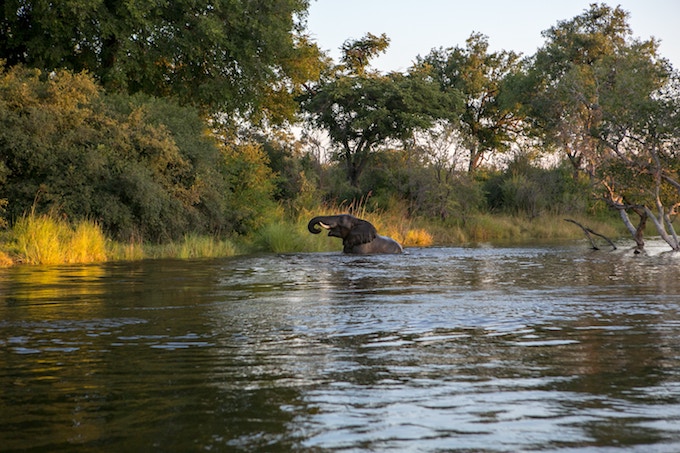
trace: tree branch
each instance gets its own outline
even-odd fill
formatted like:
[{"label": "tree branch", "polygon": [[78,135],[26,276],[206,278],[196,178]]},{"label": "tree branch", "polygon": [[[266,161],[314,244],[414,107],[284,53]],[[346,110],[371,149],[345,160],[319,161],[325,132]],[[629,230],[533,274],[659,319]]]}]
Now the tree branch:
[{"label": "tree branch", "polygon": [[587,227],[572,219],[564,219],[565,221],[573,223],[580,227],[582,229],[589,240],[594,251],[595,250],[599,250],[590,234],[592,234],[602,238],[609,243],[610,247],[611,245],[614,251],[617,249],[616,245],[608,238],[601,234],[596,232],[590,228]]}]

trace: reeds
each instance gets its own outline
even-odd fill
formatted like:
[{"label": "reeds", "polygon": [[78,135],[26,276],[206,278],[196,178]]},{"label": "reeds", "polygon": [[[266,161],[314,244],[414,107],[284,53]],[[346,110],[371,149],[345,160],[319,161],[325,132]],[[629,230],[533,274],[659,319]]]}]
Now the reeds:
[{"label": "reeds", "polygon": [[138,240],[132,239],[126,243],[122,242],[117,242],[111,241],[108,248],[109,252],[109,259],[113,261],[133,261],[145,259],[146,255],[144,249],[144,245]]},{"label": "reeds", "polygon": [[14,265],[14,261],[11,257],[11,256],[6,253],[5,252],[0,250],[0,268],[9,267],[13,265]]}]

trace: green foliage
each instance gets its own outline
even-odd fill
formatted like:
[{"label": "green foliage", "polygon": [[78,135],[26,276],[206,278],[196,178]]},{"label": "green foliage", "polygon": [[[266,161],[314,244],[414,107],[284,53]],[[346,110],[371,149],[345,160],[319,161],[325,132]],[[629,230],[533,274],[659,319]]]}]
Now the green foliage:
[{"label": "green foliage", "polygon": [[427,57],[419,58],[416,66],[430,74],[444,93],[460,93],[464,100],[464,107],[459,116],[455,111],[445,116],[460,133],[461,140],[470,151],[468,170],[474,173],[488,155],[507,151],[519,132],[524,116],[519,103],[515,102],[517,86],[512,77],[519,69],[519,55],[513,52],[504,51],[489,53],[488,37],[474,32],[466,42],[466,48],[435,49]]},{"label": "green foliage", "polygon": [[262,136],[255,136],[251,138],[255,143],[260,143],[267,159],[267,164],[273,173],[275,187],[273,196],[275,200],[290,210],[290,215],[295,215],[299,210],[316,204],[318,197],[316,186],[319,176],[316,172],[318,168],[318,164],[309,153],[303,152],[301,143],[293,139],[291,135],[279,133],[268,137]]},{"label": "green foliage", "polygon": [[17,66],[0,73],[0,166],[4,171],[0,186],[0,199],[8,199],[7,213],[10,219],[16,219],[34,206],[38,214],[56,209],[71,219],[93,218],[113,237],[125,240],[132,237],[157,242],[181,238],[189,231],[200,234],[242,232],[261,224],[268,211],[272,209],[273,177],[261,149],[251,145],[219,147],[195,109],[179,106],[170,101],[142,96],[104,96],[90,76],[62,71],[44,77],[40,72]]},{"label": "green foliage", "polygon": [[268,161],[261,145],[249,142],[238,145],[232,144],[226,144],[221,148],[226,168],[224,175],[229,192],[226,200],[225,215],[230,225],[231,230],[241,234],[247,234],[251,231],[262,226],[276,210],[276,205],[273,201],[273,194],[275,189],[274,174],[268,166]]},{"label": "green foliage", "polygon": [[212,113],[219,112],[249,114],[259,113],[264,109],[276,112],[272,117],[290,119],[290,115],[291,91],[282,87],[298,86],[319,70],[320,51],[304,37],[298,37],[308,5],[308,0],[279,0],[244,2],[236,0],[200,1],[189,0],[161,1],[133,0],[124,2],[80,0],[6,0],[0,11],[0,59],[5,59],[9,65],[24,64],[50,72],[62,68],[78,72],[87,70],[108,90],[176,98],[182,103],[201,107]]},{"label": "green foliage", "polygon": [[505,205],[516,211],[525,213],[532,218],[536,217],[547,207],[545,198],[542,197],[542,187],[538,186],[537,181],[532,180],[521,174],[516,174],[505,180],[501,188]]},{"label": "green foliage", "polygon": [[458,98],[450,93],[442,94],[435,85],[420,72],[407,75],[392,73],[386,76],[373,75],[365,76],[341,76],[322,85],[307,95],[302,104],[314,125],[327,131],[333,144],[337,147],[336,159],[344,164],[348,181],[353,187],[358,187],[360,176],[371,160],[376,148],[392,140],[406,140],[415,130],[429,128],[436,118],[457,109]]},{"label": "green foliage", "polygon": [[413,216],[439,219],[445,221],[452,218],[464,220],[484,209],[485,203],[482,186],[467,173],[452,172],[443,177],[434,166],[426,165],[414,153],[403,151],[381,151],[376,153],[371,166],[365,173],[361,181],[362,192],[372,194],[370,207],[380,210],[390,210],[394,199],[403,200],[408,207],[408,213]]},{"label": "green foliage", "polygon": [[566,162],[551,168],[542,168],[532,163],[530,156],[518,155],[508,165],[506,171],[493,173],[481,181],[489,209],[493,212],[504,213],[526,217],[530,219],[546,215],[561,215],[587,212],[591,206],[591,198],[587,196],[591,189],[588,180],[584,178],[574,179]]}]

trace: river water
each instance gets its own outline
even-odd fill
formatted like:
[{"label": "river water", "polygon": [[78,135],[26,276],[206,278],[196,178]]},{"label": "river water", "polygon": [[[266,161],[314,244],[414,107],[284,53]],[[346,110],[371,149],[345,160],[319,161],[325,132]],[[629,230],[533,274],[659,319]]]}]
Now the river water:
[{"label": "river water", "polygon": [[597,452],[680,452],[680,257],[670,254],[635,256],[627,250],[593,252],[582,243],[525,247],[413,248],[404,256],[348,256],[336,253],[251,256],[217,260],[163,260],[90,266],[22,267],[0,270],[0,451],[101,452],[282,451],[405,451],[517,452],[522,451]]}]

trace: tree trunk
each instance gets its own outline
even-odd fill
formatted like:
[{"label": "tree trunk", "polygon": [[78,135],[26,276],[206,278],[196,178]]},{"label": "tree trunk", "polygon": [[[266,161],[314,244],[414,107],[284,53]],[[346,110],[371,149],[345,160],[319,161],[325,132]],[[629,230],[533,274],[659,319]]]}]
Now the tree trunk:
[{"label": "tree trunk", "polygon": [[644,249],[644,242],[643,235],[646,224],[647,217],[646,213],[642,212],[636,212],[640,217],[639,223],[637,227],[634,226],[629,217],[625,209],[622,206],[617,208],[622,219],[625,225],[631,234],[636,244],[636,249],[640,250]]},{"label": "tree trunk", "polygon": [[479,166],[481,162],[484,152],[477,147],[477,146],[470,150],[470,157],[468,171],[471,174],[475,172]]},{"label": "tree trunk", "polygon": [[352,187],[359,188],[359,179],[370,157],[370,145],[367,141],[361,140],[356,146],[354,150],[351,149],[349,143],[344,143],[346,166],[347,174],[347,178]]},{"label": "tree trunk", "polygon": [[670,246],[673,251],[680,251],[680,244],[674,230],[672,229],[672,225],[670,226],[671,230],[670,234],[666,231],[665,224],[665,214],[661,211],[658,219],[649,209],[650,208],[644,207],[645,211],[656,227],[657,231],[665,242]]}]

